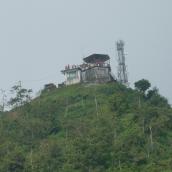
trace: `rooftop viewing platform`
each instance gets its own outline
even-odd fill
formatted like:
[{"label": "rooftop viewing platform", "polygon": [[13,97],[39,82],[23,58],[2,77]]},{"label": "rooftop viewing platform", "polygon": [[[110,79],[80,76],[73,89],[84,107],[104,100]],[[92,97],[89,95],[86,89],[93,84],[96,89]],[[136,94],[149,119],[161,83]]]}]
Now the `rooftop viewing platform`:
[{"label": "rooftop viewing platform", "polygon": [[64,70],[62,72],[73,70],[83,70],[81,71],[89,69],[96,67],[106,67],[110,68],[110,57],[108,55],[100,54],[94,54],[92,55],[91,55],[83,59],[84,63],[80,65],[66,65]]},{"label": "rooftop viewing platform", "polygon": [[110,66],[110,64],[108,63],[94,63],[96,64],[92,63],[94,64],[89,63],[91,64],[85,63],[84,63],[80,65],[69,65],[65,66],[65,68],[62,72],[70,70],[77,70],[75,69],[80,70],[85,70],[96,67],[102,67],[109,68]]}]

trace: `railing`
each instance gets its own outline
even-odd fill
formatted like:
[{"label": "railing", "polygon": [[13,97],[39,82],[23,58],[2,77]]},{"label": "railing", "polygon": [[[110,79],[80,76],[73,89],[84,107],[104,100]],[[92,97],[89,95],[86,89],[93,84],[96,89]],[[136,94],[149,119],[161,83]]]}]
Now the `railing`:
[{"label": "railing", "polygon": [[69,65],[65,66],[65,70],[78,69],[78,68],[82,69],[82,70],[91,68],[96,67],[110,67],[110,64],[108,63],[101,63],[91,64],[83,63],[85,64],[77,65]]}]

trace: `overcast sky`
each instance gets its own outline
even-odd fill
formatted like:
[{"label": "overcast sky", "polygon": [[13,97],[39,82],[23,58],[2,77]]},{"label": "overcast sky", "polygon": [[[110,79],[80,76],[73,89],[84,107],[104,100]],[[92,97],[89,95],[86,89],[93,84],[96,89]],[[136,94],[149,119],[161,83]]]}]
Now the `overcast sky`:
[{"label": "overcast sky", "polygon": [[63,81],[63,76],[60,72],[66,64],[81,64],[82,58],[93,53],[102,53],[109,54],[111,58],[113,71],[116,75],[117,71],[117,60],[115,42],[121,38],[126,42],[125,49],[129,75],[129,80],[131,85],[136,81],[143,78],[150,80],[153,86],[157,86],[160,90],[161,94],[167,97],[172,103],[172,78],[171,80],[172,71],[172,0],[0,0],[0,61],[1,59],[0,76],[1,80],[0,84],[0,88],[8,90],[20,79],[25,87],[34,89],[36,91],[43,87],[43,85],[50,82],[59,83]]}]

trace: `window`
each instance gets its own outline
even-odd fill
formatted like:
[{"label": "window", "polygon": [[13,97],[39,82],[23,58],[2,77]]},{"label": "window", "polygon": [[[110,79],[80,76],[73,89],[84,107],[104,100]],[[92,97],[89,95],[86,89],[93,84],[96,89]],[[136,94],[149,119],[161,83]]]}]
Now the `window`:
[{"label": "window", "polygon": [[72,71],[69,73],[67,73],[67,78],[68,80],[72,80],[77,78],[77,71]]}]

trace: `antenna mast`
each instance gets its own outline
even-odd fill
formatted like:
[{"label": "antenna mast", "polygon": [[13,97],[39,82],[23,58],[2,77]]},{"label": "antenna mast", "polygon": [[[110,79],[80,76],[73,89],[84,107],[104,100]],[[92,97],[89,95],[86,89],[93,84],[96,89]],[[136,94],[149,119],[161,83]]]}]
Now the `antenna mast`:
[{"label": "antenna mast", "polygon": [[123,84],[128,86],[128,79],[127,70],[125,62],[124,46],[124,42],[121,40],[116,43],[118,55],[118,81]]}]

